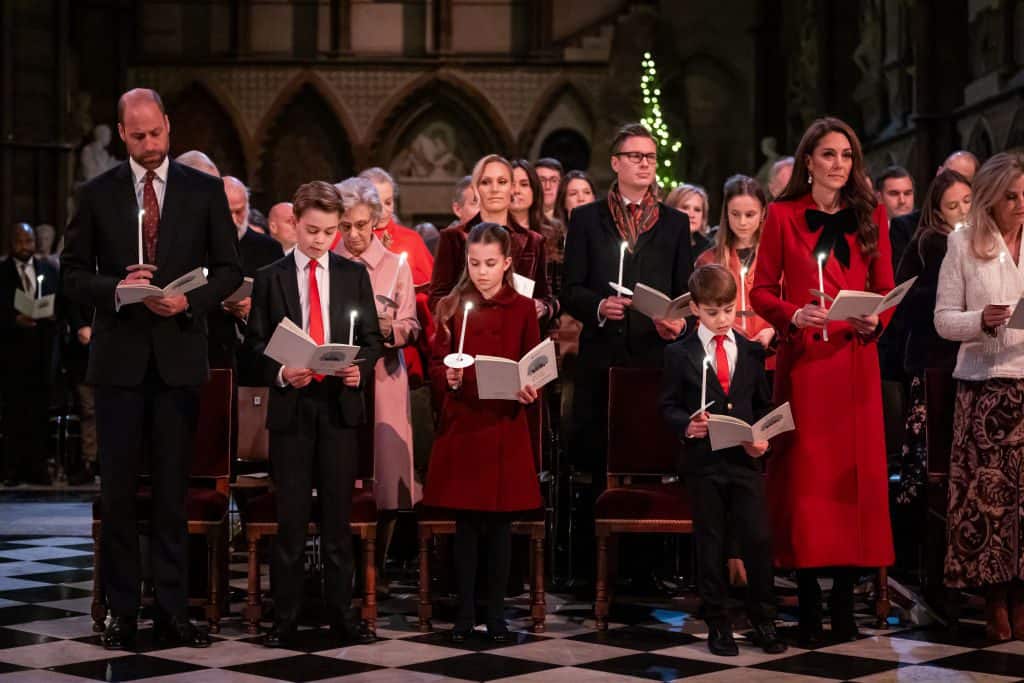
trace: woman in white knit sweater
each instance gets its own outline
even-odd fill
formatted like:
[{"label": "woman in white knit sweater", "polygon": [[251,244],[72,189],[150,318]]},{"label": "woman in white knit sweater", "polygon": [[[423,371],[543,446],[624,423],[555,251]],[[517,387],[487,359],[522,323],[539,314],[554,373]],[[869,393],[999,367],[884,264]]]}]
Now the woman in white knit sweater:
[{"label": "woman in white knit sweater", "polygon": [[1016,304],[1024,294],[1024,262],[1021,257],[1021,237],[1024,224],[1024,154],[1003,152],[992,157],[975,175],[968,228],[949,235],[948,249],[940,271],[935,310],[935,328],[942,337],[961,343],[954,375],[958,382],[948,501],[949,544],[945,564],[945,581],[950,588],[983,587],[986,591],[987,635],[994,640],[1024,639],[1024,330],[1007,327]]}]

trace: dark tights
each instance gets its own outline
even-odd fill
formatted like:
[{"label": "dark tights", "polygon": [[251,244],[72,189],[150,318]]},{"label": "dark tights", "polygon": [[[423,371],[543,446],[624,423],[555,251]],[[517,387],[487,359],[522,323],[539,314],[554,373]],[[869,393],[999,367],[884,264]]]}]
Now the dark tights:
[{"label": "dark tights", "polygon": [[857,629],[854,617],[854,589],[861,570],[857,567],[830,567],[797,570],[800,629],[806,632],[821,632],[822,612],[822,592],[817,579],[822,576],[831,576],[834,582],[829,601],[833,631],[840,635],[855,635]]},{"label": "dark tights", "polygon": [[456,628],[471,628],[475,623],[475,589],[480,539],[485,538],[488,546],[487,625],[489,629],[504,627],[503,610],[505,591],[509,574],[511,546],[511,517],[504,513],[473,511],[459,511],[456,515],[456,529],[454,547],[456,572],[460,600]]}]

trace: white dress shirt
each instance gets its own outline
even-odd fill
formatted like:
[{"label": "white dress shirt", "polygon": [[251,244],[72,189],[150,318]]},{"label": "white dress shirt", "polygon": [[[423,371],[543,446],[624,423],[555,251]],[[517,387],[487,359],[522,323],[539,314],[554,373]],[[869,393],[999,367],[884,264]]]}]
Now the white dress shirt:
[{"label": "white dress shirt", "polygon": [[[154,190],[161,215],[163,207],[169,164],[169,160],[166,156],[164,160],[154,171],[155,175],[153,183]],[[144,205],[143,199],[145,183],[146,169],[136,162],[133,158],[129,157],[129,163],[133,175],[135,192],[139,208],[142,209]]]},{"label": "white dress shirt", "polygon": [[[707,328],[703,326],[699,326],[697,331],[698,337],[705,352],[710,362],[710,366],[717,378],[717,343],[715,339],[716,335]],[[731,381],[735,370],[738,350],[734,334],[731,329],[725,336],[724,346],[729,367],[728,370],[730,381]]]},{"label": "white dress shirt", "polygon": [[[329,251],[317,259],[316,279],[321,308],[321,315],[323,323],[324,343],[332,342],[329,312],[330,292]],[[301,326],[304,331],[309,332],[309,273],[308,269],[311,259],[297,248],[293,253],[296,264],[296,273],[302,318]]]},{"label": "white dress shirt", "polygon": [[21,262],[20,260],[14,259],[17,268],[20,284],[23,288],[26,283],[25,281],[26,275],[29,289],[25,292],[30,298],[34,297],[37,284],[34,266],[34,261],[31,257],[27,262]]}]

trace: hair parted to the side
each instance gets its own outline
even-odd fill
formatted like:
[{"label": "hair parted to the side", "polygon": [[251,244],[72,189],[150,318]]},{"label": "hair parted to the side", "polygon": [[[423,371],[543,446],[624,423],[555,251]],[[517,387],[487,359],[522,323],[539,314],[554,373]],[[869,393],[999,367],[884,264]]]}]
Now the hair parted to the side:
[{"label": "hair parted to the side", "polygon": [[644,126],[640,123],[636,122],[630,122],[619,128],[612,140],[610,146],[610,154],[614,155],[620,152],[623,143],[630,137],[645,137],[657,143],[652,133]]},{"label": "hair parted to the side", "polygon": [[998,202],[1003,200],[1010,185],[1024,173],[1024,154],[1017,152],[1004,152],[992,156],[983,164],[974,177],[972,185],[972,203],[968,215],[971,249],[976,258],[990,260],[998,255],[1000,249],[998,235],[1000,231],[993,214],[993,209]]},{"label": "hair parted to the side", "polygon": [[510,183],[513,173],[513,168],[511,162],[506,158],[499,154],[493,153],[484,156],[475,163],[471,176],[474,189],[478,188],[485,168],[492,163],[499,163],[507,168]]},{"label": "hair parted to the side", "polygon": [[334,185],[341,198],[343,211],[347,211],[359,205],[366,205],[370,210],[371,218],[375,223],[380,217],[383,209],[379,194],[374,183],[370,179],[360,176],[348,178]]},{"label": "hair parted to the side", "polygon": [[699,267],[693,271],[688,281],[688,288],[693,302],[698,305],[719,306],[724,306],[735,302],[737,297],[737,284],[731,272],[725,266],[715,263]]},{"label": "hair parted to the side", "polygon": [[920,219],[914,237],[918,242],[918,253],[923,258],[925,240],[931,233],[947,235],[956,228],[948,224],[943,216],[941,208],[943,196],[947,190],[957,184],[963,184],[970,188],[972,184],[959,172],[948,169],[944,169],[937,174],[926,192],[922,205]]},{"label": "hair parted to the side", "polygon": [[554,158],[550,157],[545,157],[538,159],[534,165],[537,168],[546,168],[558,172],[560,175],[564,175],[564,167],[561,162]]},{"label": "hair parted to the side", "polygon": [[736,174],[727,179],[723,187],[723,194],[722,209],[719,227],[714,246],[716,263],[728,264],[729,252],[735,248],[736,238],[730,226],[728,213],[729,202],[736,197],[747,196],[752,197],[760,203],[762,213],[760,224],[753,237],[753,248],[757,248],[761,237],[768,203],[765,192],[757,180],[742,174]]},{"label": "hair parted to the side", "polygon": [[[462,305],[465,295],[474,289],[469,273],[468,262],[468,253],[470,246],[477,244],[498,244],[503,257],[511,257],[511,236],[505,227],[495,223],[483,222],[474,226],[470,231],[466,240],[466,252],[465,265],[458,281],[450,293],[439,301],[436,308],[437,328],[439,334],[446,329],[445,324],[452,318]],[[514,267],[509,267],[504,276],[505,285],[512,285]]]},{"label": "hair parted to the side", "polygon": [[678,210],[682,211],[681,205],[692,195],[697,195],[702,200],[703,208],[703,224],[697,228],[701,235],[707,235],[709,226],[709,215],[710,207],[709,198],[706,190],[702,186],[684,183],[674,188],[668,195],[665,200],[665,204]]},{"label": "hair parted to the side", "polygon": [[318,180],[303,184],[297,190],[292,200],[294,216],[300,220],[304,212],[310,209],[314,209],[329,213],[336,213],[340,216],[344,212],[344,208],[340,194],[335,186],[327,182]]},{"label": "hair parted to the side", "polygon": [[598,199],[595,185],[592,179],[585,171],[579,170],[572,170],[563,175],[560,181],[556,198],[554,210],[554,215],[564,226],[568,225],[569,213],[565,207],[565,201],[567,197],[569,183],[573,180],[582,180],[588,184],[596,201]]},{"label": "hair parted to the side", "polygon": [[872,214],[877,204],[875,196],[869,185],[866,177],[862,147],[858,137],[849,125],[836,117],[823,117],[814,121],[805,132],[794,154],[796,161],[791,178],[776,201],[785,201],[800,198],[811,192],[807,163],[823,137],[832,132],[840,133],[848,139],[852,153],[852,165],[848,181],[840,190],[840,200],[855,211],[858,225],[857,240],[863,256],[870,259],[878,255],[879,230],[872,220]]}]

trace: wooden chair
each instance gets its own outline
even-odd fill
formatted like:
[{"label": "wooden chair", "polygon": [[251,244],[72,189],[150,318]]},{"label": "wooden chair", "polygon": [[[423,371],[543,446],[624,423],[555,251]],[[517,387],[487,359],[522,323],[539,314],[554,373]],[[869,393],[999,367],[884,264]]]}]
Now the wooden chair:
[{"label": "wooden chair", "polygon": [[[526,536],[530,539],[530,609],[533,633],[545,632],[546,611],[544,542],[546,537],[546,512],[543,505],[535,510],[527,511],[510,525],[513,535]],[[434,536],[455,534],[455,519],[453,510],[418,506],[419,568],[419,587],[418,626],[420,631],[429,631],[431,627],[432,603],[430,592],[430,547]],[[531,436],[535,444],[534,452],[538,473],[540,469],[543,434],[543,407],[539,402],[536,406],[536,413],[530,416]]]},{"label": "wooden chair", "polygon": [[609,545],[614,536],[620,534],[690,534],[693,530],[692,516],[685,488],[675,478],[676,462],[681,445],[660,416],[661,370],[655,369],[611,368],[609,376],[609,398],[607,488],[595,502],[595,531],[597,539],[597,558],[595,616],[598,630],[607,630],[611,594],[609,576]]},{"label": "wooden chair", "polygon": [[[211,632],[218,633],[227,582],[227,519],[231,449],[233,376],[230,369],[212,369],[208,380],[201,389],[196,439],[185,506],[188,534],[206,537],[208,595],[203,598],[189,598],[189,606],[203,606]],[[99,497],[94,501],[92,531],[94,547],[94,565],[92,613],[94,632],[103,631],[107,612],[101,578],[103,557],[101,552],[102,510]],[[144,481],[136,495],[137,515],[140,533],[149,534],[153,491]],[[150,604],[152,599],[144,597],[144,604]]]}]

